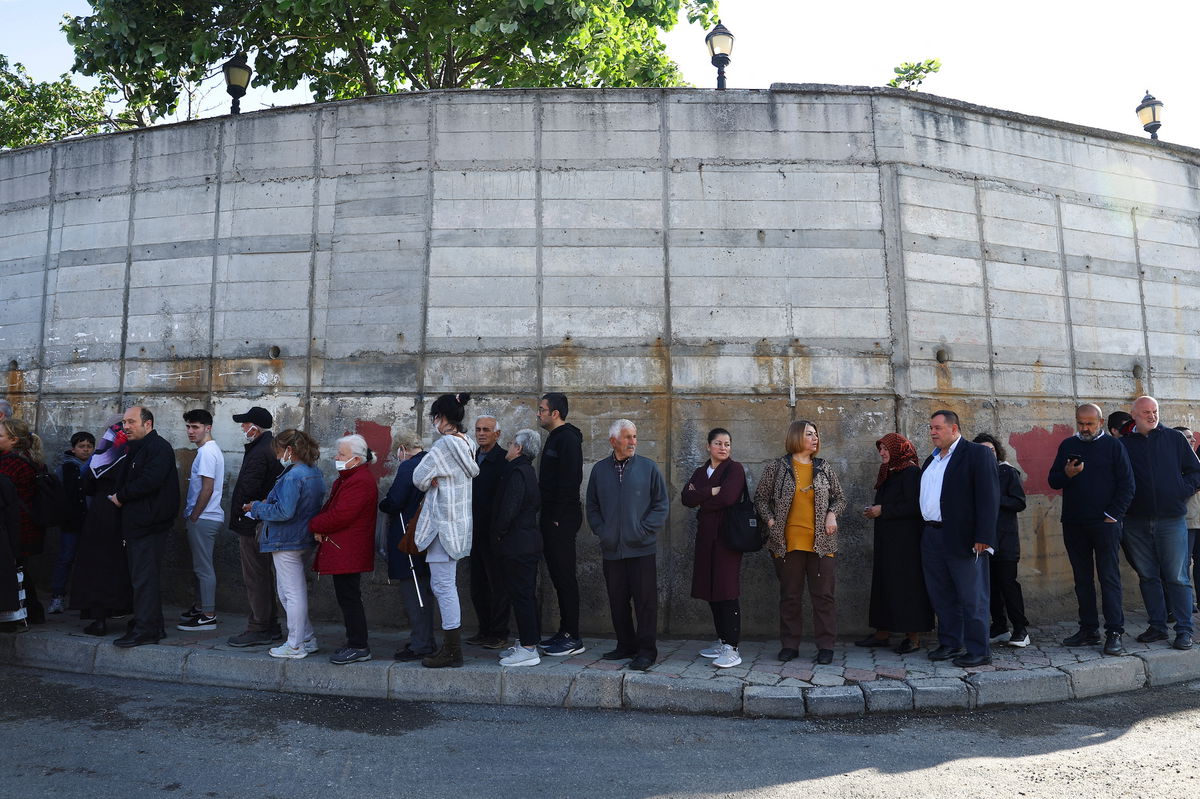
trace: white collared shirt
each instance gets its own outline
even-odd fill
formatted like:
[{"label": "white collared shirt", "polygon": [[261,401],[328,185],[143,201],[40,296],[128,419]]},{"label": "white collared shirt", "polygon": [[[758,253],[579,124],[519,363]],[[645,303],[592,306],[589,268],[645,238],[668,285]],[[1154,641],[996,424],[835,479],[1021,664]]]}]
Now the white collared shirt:
[{"label": "white collared shirt", "polygon": [[920,504],[922,515],[925,521],[942,522],[942,517],[940,503],[944,473],[956,447],[962,439],[961,434],[947,450],[945,457],[939,457],[940,450],[934,450],[933,457],[928,466],[922,474],[920,492]]}]

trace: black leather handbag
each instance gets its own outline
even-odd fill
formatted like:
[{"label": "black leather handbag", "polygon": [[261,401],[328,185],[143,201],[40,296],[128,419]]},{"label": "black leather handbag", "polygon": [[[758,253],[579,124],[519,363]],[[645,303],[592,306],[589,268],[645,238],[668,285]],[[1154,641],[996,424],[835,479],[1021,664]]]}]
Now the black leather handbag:
[{"label": "black leather handbag", "polygon": [[738,501],[728,508],[719,531],[719,539],[729,549],[740,552],[755,552],[762,549],[766,540],[768,531],[767,527],[758,516],[748,492],[748,488],[744,486],[741,496]]}]

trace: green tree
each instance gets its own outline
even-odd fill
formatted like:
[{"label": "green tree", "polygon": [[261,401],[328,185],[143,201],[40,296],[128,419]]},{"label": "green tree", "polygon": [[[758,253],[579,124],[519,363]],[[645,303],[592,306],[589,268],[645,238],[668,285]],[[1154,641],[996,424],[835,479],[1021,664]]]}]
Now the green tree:
[{"label": "green tree", "polygon": [[30,77],[22,64],[9,62],[8,58],[0,53],[0,148],[17,148],[79,135],[97,133],[113,126],[104,106],[110,91],[104,86],[89,90],[79,87],[65,74],[55,81],[39,82]]},{"label": "green tree", "polygon": [[234,0],[218,3],[207,0],[91,0],[93,15],[69,19],[63,27],[76,52],[75,70],[86,75],[111,73],[132,89],[131,104],[162,116],[174,109],[183,83],[197,82],[237,52],[253,54],[254,85],[288,90],[307,80],[318,102],[417,89],[555,86],[615,87],[680,85],[683,81],[677,66],[667,56],[657,31],[671,28],[683,12],[689,21],[712,25],[718,0]]},{"label": "green tree", "polygon": [[941,67],[940,59],[930,59],[925,61],[914,63],[906,62],[894,68],[895,78],[888,82],[887,86],[915,91],[923,82],[930,75],[939,71]]}]

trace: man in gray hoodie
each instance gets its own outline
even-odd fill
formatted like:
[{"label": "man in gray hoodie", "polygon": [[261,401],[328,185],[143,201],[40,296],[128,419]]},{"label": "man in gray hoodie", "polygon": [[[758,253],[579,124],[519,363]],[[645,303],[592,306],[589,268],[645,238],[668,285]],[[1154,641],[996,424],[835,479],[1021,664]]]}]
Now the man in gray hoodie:
[{"label": "man in gray hoodie", "polygon": [[[628,667],[633,670],[646,671],[657,659],[656,633],[657,607],[656,542],[658,532],[665,526],[669,506],[664,478],[654,461],[636,455],[637,430],[632,420],[620,419],[612,424],[608,437],[614,452],[591,468],[587,489],[587,516],[589,525],[599,541],[612,621],[616,638],[616,648],[602,656],[605,660],[632,660]],[[630,604],[636,615],[636,627]]]}]

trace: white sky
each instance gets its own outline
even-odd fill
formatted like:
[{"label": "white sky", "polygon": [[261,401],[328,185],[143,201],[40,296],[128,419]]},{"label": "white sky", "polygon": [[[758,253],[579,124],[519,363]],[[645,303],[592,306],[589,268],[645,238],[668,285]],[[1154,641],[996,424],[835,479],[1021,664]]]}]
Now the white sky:
[{"label": "white sky", "polygon": [[[773,82],[884,85],[900,62],[939,58],[944,66],[921,87],[927,92],[978,104],[1142,136],[1133,111],[1147,89],[1165,103],[1162,140],[1200,148],[1200,56],[1191,50],[1200,43],[1200,1],[1162,0],[1142,6],[1126,3],[1067,0],[1015,0],[988,4],[966,0],[927,0],[910,3],[863,0],[852,3],[812,3],[799,0],[721,0],[722,20],[736,37],[728,78],[730,88],[767,88]],[[85,15],[90,7],[84,0],[0,0],[0,53],[25,64],[35,79],[48,80],[69,69],[74,57],[57,25],[62,14]],[[665,36],[669,50],[690,82],[700,87],[715,86],[715,69],[709,64],[703,30],[683,24]],[[254,88],[242,103],[243,110],[309,101],[302,93],[275,95]],[[226,112],[229,102],[217,77],[205,104],[213,114]]]}]

